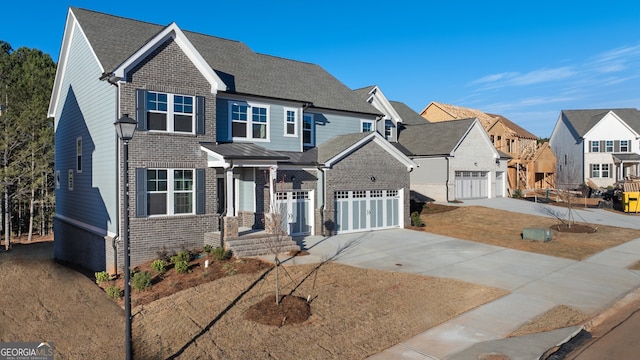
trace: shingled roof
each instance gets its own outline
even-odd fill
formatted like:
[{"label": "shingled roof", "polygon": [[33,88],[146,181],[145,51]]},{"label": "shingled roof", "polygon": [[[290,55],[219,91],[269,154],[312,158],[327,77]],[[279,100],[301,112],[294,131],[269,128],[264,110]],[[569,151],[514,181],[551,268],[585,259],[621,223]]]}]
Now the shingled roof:
[{"label": "shingled roof", "polygon": [[640,111],[634,108],[620,108],[616,109],[602,109],[580,110],[561,110],[561,117],[567,120],[576,131],[581,138],[602,119],[605,115],[611,111],[613,112],[632,128],[636,132],[640,133]]},{"label": "shingled roof", "polygon": [[416,112],[407,106],[405,103],[397,101],[390,101],[391,104],[396,111],[402,118],[402,123],[406,125],[419,125],[424,124],[430,122],[421,116]]},{"label": "shingled roof", "polygon": [[421,156],[444,155],[451,154],[464,134],[468,132],[475,119],[463,119],[430,123],[426,122],[421,125],[407,125],[402,127],[398,136],[398,143],[412,155]]},{"label": "shingled roof", "polygon": [[[381,115],[374,107],[364,101],[346,86],[318,65],[256,53],[241,42],[183,30],[186,37],[209,65],[227,85],[229,92],[312,103],[312,107],[375,115]],[[71,11],[80,25],[105,72],[110,72],[115,69],[166,27],[161,25],[115,16],[84,9],[72,7]]]}]

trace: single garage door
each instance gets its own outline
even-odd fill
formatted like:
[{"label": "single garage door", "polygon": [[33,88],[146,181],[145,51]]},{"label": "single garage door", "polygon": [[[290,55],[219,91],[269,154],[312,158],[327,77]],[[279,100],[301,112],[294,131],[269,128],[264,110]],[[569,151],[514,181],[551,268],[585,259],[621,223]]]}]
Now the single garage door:
[{"label": "single garage door", "polygon": [[335,191],[335,228],[337,233],[353,232],[389,228],[399,227],[401,219],[400,212],[400,207],[402,203],[399,190],[345,190],[345,191]]},{"label": "single garage door", "polygon": [[460,200],[465,199],[488,198],[488,173],[483,171],[455,171],[455,198]]},{"label": "single garage door", "polygon": [[312,234],[313,228],[313,191],[285,191],[276,193],[276,205],[280,212],[286,215],[282,225],[289,235],[305,235]]}]

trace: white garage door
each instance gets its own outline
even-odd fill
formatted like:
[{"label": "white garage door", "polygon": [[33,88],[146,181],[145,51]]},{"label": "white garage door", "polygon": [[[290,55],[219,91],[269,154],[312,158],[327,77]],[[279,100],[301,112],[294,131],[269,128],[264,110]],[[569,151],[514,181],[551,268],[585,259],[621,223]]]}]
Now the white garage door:
[{"label": "white garage door", "polygon": [[286,228],[287,234],[292,235],[307,235],[313,233],[313,191],[285,191],[276,193],[276,205],[281,213],[286,214],[286,218],[282,225]]},{"label": "white garage door", "polygon": [[359,190],[348,191],[335,191],[335,228],[337,233],[353,232],[370,230],[399,227],[401,219],[400,210],[402,203],[399,190]]},{"label": "white garage door", "polygon": [[455,171],[455,198],[460,200],[465,199],[488,198],[488,173],[481,171]]}]

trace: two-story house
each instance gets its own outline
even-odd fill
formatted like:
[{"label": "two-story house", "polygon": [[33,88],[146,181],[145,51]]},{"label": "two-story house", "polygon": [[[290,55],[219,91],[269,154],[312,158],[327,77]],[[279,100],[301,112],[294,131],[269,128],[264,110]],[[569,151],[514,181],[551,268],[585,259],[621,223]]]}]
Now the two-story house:
[{"label": "two-story house", "polygon": [[[232,239],[240,238],[243,229],[269,229],[269,214],[282,211],[286,223],[282,225],[289,235],[315,235],[403,227],[409,224],[409,173],[416,164],[375,131],[383,115],[318,65],[256,53],[240,42],[182,30],[177,24],[159,25],[72,7],[67,16],[60,57],[49,110],[55,120],[56,168],[55,258],[96,270],[121,268],[123,251],[118,239],[123,232],[123,217],[128,216],[132,266],[157,257],[158,252],[201,247],[205,244],[228,246]],[[113,123],[125,115],[137,120],[137,131],[128,144],[128,162],[123,157],[123,143],[117,138]],[[129,188],[125,189],[124,166],[129,170]],[[124,203],[125,190],[130,194],[129,204]]]},{"label": "two-story house", "polygon": [[629,178],[640,176],[640,111],[634,108],[614,109],[566,110],[561,111],[550,138],[550,145],[558,158],[558,168],[559,180],[566,186],[574,187],[590,182],[600,187],[606,187]]},{"label": "two-story house", "polygon": [[421,111],[420,115],[432,122],[438,122],[469,118],[477,118],[488,134],[491,141],[497,150],[507,154],[511,159],[508,164],[507,178],[510,189],[542,189],[553,188],[555,184],[556,158],[547,143],[538,143],[538,137],[528,131],[512,121],[503,116],[495,114],[489,114],[475,109],[437,102],[431,102]]}]

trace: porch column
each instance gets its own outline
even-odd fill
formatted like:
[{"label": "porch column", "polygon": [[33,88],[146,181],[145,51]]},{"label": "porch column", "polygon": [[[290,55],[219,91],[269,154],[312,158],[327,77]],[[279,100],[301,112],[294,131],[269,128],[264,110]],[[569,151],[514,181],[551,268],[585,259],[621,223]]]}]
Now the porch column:
[{"label": "porch column", "polygon": [[277,183],[277,165],[273,165],[269,167],[269,187],[270,207],[269,211],[272,212],[276,204],[276,200],[275,196]]},{"label": "porch column", "polygon": [[235,200],[234,194],[233,171],[233,167],[229,167],[225,169],[225,181],[226,203],[226,216],[235,216],[234,206]]}]

